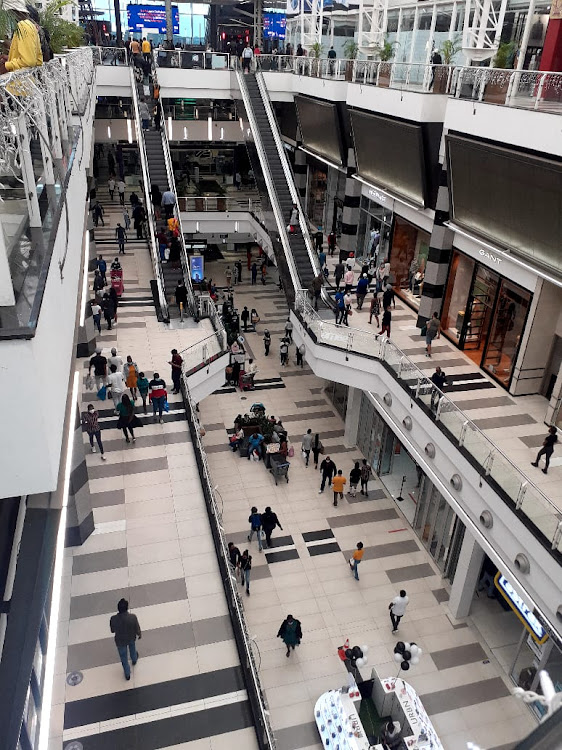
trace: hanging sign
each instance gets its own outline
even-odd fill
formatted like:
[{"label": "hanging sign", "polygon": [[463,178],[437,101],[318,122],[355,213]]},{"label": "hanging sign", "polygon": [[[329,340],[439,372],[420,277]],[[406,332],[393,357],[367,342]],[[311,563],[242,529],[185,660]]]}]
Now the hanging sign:
[{"label": "hanging sign", "polygon": [[524,601],[521,596],[517,593],[512,585],[505,576],[498,572],[495,577],[494,581],[497,588],[528,631],[533,639],[540,644],[544,643],[548,638],[548,634],[546,630],[532,610]]}]

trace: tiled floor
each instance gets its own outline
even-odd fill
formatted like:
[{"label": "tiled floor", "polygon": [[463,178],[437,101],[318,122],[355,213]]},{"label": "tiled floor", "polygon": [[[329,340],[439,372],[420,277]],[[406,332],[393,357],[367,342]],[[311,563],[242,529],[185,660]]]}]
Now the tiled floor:
[{"label": "tiled floor", "polygon": [[[153,750],[170,747],[191,750],[222,750],[233,741],[250,750],[257,747],[252,720],[202,494],[194,454],[179,396],[169,396],[171,409],[162,426],[140,413],[145,425],[137,430],[137,444],[126,444],[113,415],[112,405],[97,403],[107,461],[85,450],[96,529],[83,546],[67,550],[53,701],[50,749],[61,750],[77,739],[85,750]],[[98,340],[105,350],[115,345],[123,358],[129,353],[149,378],[156,369],[169,382],[170,349],[182,349],[208,333],[208,323],[171,330],[156,320],[148,286],[152,273],[146,244],[130,241],[122,261],[126,292],[118,310],[118,324],[110,333],[104,329]],[[144,633],[138,644],[139,660],[126,682],[108,622],[122,596],[127,597]],[[102,201],[106,203],[106,227],[96,231],[97,249],[109,259],[117,252],[113,243],[114,227],[122,219],[117,204],[109,206],[102,190]],[[96,399],[93,393],[82,393],[82,406]],[[66,678],[71,673],[79,673],[76,685]]]},{"label": "tiled floor", "polygon": [[[228,538],[253,555],[251,594],[246,600],[246,617],[261,654],[260,678],[266,692],[279,750],[320,749],[313,716],[314,701],[325,690],[341,685],[346,675],[335,649],[346,639],[370,646],[370,662],[382,675],[397,674],[391,653],[398,636],[391,634],[387,605],[402,585],[411,599],[399,632],[400,639],[415,640],[425,651],[421,661],[407,677],[422,697],[447,750],[465,749],[467,739],[487,748],[510,746],[536,725],[525,706],[510,695],[511,684],[493,652],[471,622],[456,622],[448,615],[446,585],[403,516],[378,481],[371,481],[368,501],[350,502],[348,497],[334,509],[330,492],[318,495],[320,477],[313,467],[305,468],[300,455],[300,439],[308,427],[319,433],[327,451],[347,474],[360,451],[343,447],[344,424],[324,392],[324,384],[306,367],[296,369],[292,348],[289,367],[279,367],[278,346],[286,317],[286,302],[273,284],[264,289],[243,284],[235,289],[235,304],[257,307],[261,320],[257,332],[245,335],[249,350],[256,356],[260,379],[269,382],[280,376],[285,387],[244,394],[224,388],[199,404],[212,473],[224,500],[224,523]],[[242,459],[228,449],[226,430],[231,428],[235,416],[248,410],[253,401],[261,399],[269,411],[282,419],[295,446],[295,456],[290,461],[289,482],[276,484],[263,465]],[[254,503],[261,510],[270,504],[284,527],[273,534],[275,551],[258,552],[257,542],[247,543],[249,509]],[[276,634],[280,624],[289,612],[302,621],[303,643],[288,660]],[[350,574],[346,561],[359,539],[367,546],[357,583]],[[273,342],[269,358],[263,355],[262,337],[265,326],[272,332]],[[212,265],[212,275],[220,277],[219,263]]]}]

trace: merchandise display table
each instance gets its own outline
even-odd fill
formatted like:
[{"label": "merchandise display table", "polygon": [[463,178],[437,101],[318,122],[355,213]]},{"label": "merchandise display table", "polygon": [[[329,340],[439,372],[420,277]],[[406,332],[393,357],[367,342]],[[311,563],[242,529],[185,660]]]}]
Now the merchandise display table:
[{"label": "merchandise display table", "polygon": [[348,693],[341,690],[332,690],[319,696],[315,706],[315,718],[323,746],[329,750],[369,750],[370,745],[360,720],[358,711],[361,699],[357,690],[357,697],[354,701]]}]

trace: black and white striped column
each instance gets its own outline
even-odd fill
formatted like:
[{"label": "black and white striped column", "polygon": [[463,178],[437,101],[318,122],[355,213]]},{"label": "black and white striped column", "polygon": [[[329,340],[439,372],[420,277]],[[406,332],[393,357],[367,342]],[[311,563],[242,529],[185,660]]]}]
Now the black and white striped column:
[{"label": "black and white striped column", "polygon": [[84,444],[79,407],[75,404],[75,427],[73,437],[74,442],[70,477],[65,547],[82,545],[94,530],[94,522],[91,498],[89,487]]},{"label": "black and white striped column", "polygon": [[361,194],[361,183],[352,178],[356,171],[355,153],[351,147],[348,151],[348,161],[343,211],[342,222],[342,230],[339,244],[341,249],[350,252],[356,252]]},{"label": "black and white striped column", "polygon": [[446,169],[443,165],[442,169],[435,210],[435,217],[432,231],[418,315],[417,325],[421,328],[432,316],[434,312],[441,312],[452,251],[453,232],[444,224],[449,218],[449,198]]},{"label": "black and white striped column", "polygon": [[298,149],[295,152],[295,163],[294,167],[295,183],[297,190],[303,204],[304,206],[304,200],[306,196],[307,180],[308,167],[305,153]]}]

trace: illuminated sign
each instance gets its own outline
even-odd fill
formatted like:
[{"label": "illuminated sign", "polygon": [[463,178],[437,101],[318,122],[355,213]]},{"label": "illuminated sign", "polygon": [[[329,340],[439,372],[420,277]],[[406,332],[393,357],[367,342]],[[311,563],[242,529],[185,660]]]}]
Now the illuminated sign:
[{"label": "illuminated sign", "polygon": [[263,31],[264,37],[268,39],[275,38],[284,39],[286,32],[286,17],[284,13],[266,12],[263,15]]},{"label": "illuminated sign", "polygon": [[515,590],[505,576],[498,572],[495,577],[494,581],[496,586],[535,641],[540,644],[544,643],[548,638],[548,634],[546,630],[532,610]]},{"label": "illuminated sign", "polygon": [[190,267],[191,277],[193,281],[197,282],[201,282],[204,277],[204,261],[203,256],[193,256],[190,260]]},{"label": "illuminated sign", "polygon": [[[166,34],[166,11],[164,5],[140,5],[128,4],[127,8],[128,28],[130,32],[151,33],[155,33]],[[179,11],[177,6],[172,6],[172,25],[174,34],[179,34]]]}]

